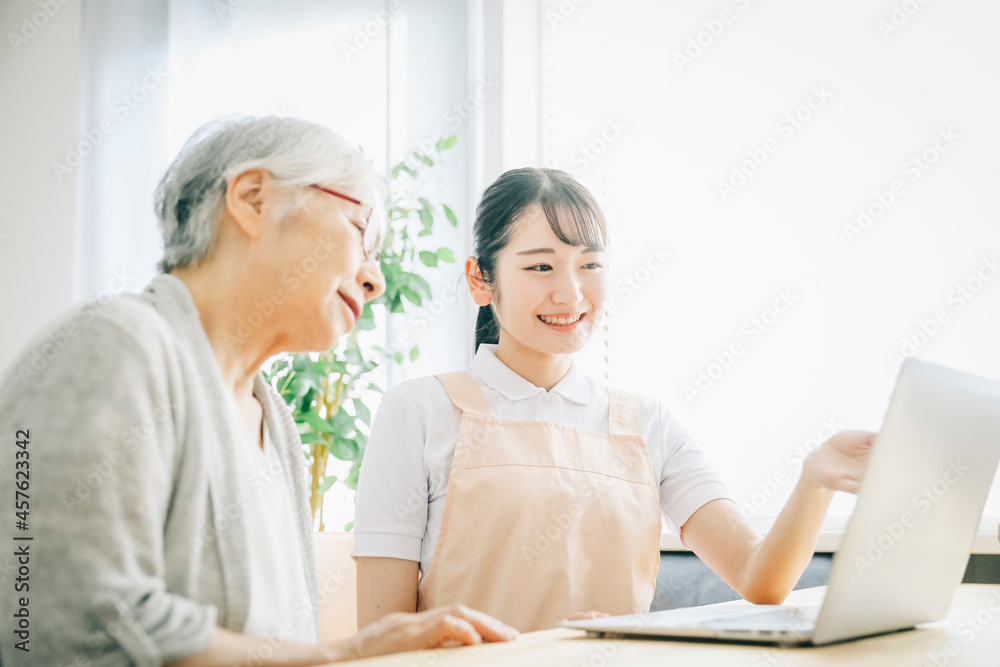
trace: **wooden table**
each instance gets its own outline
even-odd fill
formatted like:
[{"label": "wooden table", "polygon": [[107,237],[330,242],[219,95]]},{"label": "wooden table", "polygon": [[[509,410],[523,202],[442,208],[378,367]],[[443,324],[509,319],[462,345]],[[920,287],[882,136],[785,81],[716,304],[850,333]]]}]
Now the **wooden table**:
[{"label": "wooden table", "polygon": [[[585,632],[559,629],[524,634],[512,642],[440,650],[411,652],[358,661],[350,664],[360,667],[444,667],[464,665],[519,667],[591,667],[647,665],[686,667],[718,666],[777,667],[843,665],[881,667],[991,667],[1000,665],[1000,585],[969,585],[960,586],[948,618],[940,622],[923,625],[914,630],[817,648],[787,648],[655,640],[611,640],[586,638]],[[826,587],[798,590],[789,595],[788,604],[819,605]]]}]

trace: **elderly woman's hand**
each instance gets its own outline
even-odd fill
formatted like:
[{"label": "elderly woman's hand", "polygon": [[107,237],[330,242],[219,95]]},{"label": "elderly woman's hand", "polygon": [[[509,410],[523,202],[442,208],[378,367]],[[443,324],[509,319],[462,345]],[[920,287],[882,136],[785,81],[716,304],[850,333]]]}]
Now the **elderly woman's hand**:
[{"label": "elderly woman's hand", "polygon": [[366,627],[354,636],[336,645],[342,659],[354,659],[406,651],[514,640],[518,635],[517,630],[481,612],[457,604],[417,613],[396,613],[388,615]]}]

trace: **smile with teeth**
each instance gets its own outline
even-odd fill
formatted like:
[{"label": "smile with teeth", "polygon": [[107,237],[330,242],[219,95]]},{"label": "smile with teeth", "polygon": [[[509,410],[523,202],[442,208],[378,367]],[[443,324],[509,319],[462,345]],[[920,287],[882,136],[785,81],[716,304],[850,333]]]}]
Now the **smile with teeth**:
[{"label": "smile with teeth", "polygon": [[583,317],[584,313],[580,313],[568,316],[552,317],[545,315],[538,315],[538,318],[546,324],[561,325],[572,324],[578,321]]}]

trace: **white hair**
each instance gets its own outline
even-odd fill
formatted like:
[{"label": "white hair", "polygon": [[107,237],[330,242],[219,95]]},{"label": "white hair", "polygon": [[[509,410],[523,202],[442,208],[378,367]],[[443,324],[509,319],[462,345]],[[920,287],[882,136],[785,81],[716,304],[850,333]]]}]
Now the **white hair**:
[{"label": "white hair", "polygon": [[[163,272],[196,265],[207,256],[214,245],[229,179],[252,169],[266,169],[280,186],[307,186],[313,183],[352,188],[377,208],[371,223],[378,223],[384,216],[383,205],[384,185],[360,150],[328,127],[298,118],[279,116],[225,118],[209,122],[198,129],[188,140],[162,178],[156,190],[156,212],[161,224],[164,240],[164,256],[158,267]],[[278,208],[279,219],[302,208],[308,192],[301,187],[298,192],[289,193]]]}]

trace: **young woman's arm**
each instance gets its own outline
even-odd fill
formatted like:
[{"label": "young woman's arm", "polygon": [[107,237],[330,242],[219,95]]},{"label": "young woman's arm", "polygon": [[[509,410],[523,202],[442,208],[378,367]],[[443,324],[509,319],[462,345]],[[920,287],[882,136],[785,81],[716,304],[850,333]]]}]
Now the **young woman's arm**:
[{"label": "young woman's arm", "polygon": [[420,564],[416,561],[393,558],[373,557],[360,557],[356,558],[358,595],[357,604],[357,617],[359,630],[391,613],[400,612],[416,612],[417,606],[418,568]]},{"label": "young woman's arm", "polygon": [[762,537],[740,514],[732,500],[718,500],[709,502],[692,515],[681,529],[681,540],[744,598],[756,604],[780,604],[792,589],[812,557],[817,539],[834,492],[838,490],[856,493],[866,462],[872,434],[860,431],[849,431],[836,434],[806,458],[799,481],[766,537]]}]

